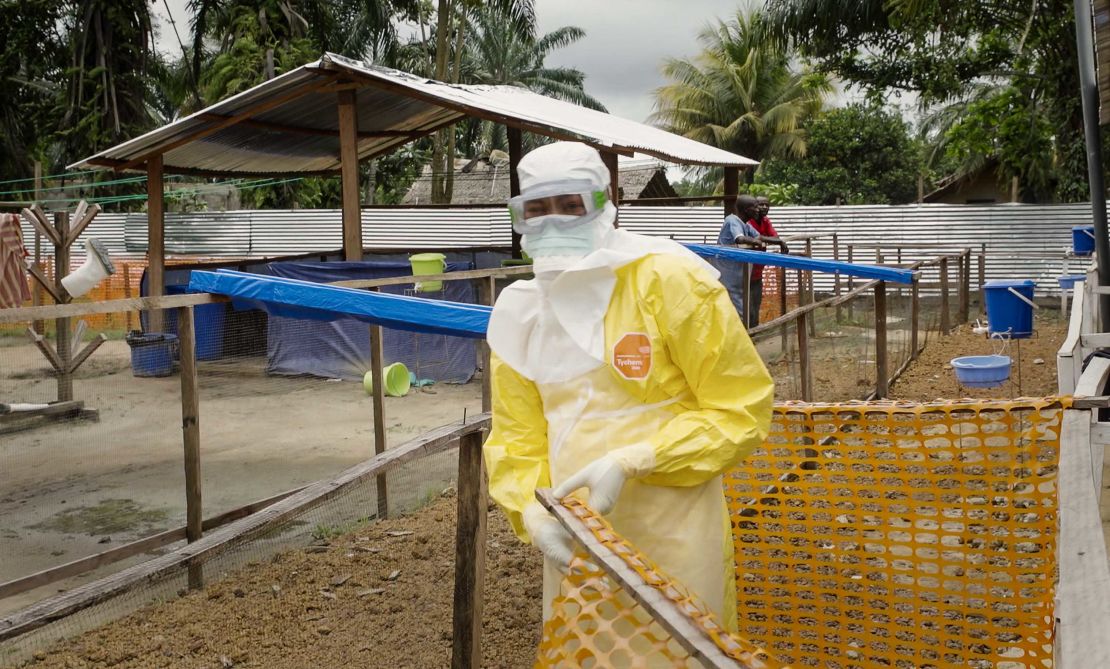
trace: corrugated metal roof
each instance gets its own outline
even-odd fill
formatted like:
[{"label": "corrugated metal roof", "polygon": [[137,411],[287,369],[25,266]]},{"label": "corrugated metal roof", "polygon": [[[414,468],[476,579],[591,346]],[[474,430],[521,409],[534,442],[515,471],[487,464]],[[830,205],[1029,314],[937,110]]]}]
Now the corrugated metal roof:
[{"label": "corrugated metal roof", "polygon": [[363,158],[384,153],[470,114],[550,136],[581,139],[597,146],[642,153],[682,164],[750,166],[758,162],[656,128],[509,86],[450,85],[328,53],[322,58],[193,114],[69,166],[75,169],[106,167],[145,169],[140,163],[150,156],[162,153],[165,172],[225,174],[281,174],[337,171],[340,167],[336,83],[355,81],[359,133],[358,154]]},{"label": "corrugated metal roof", "polygon": [[[933,249],[903,248],[903,264],[936,256],[936,251],[987,245],[986,279],[1030,278],[1038,282],[1038,294],[1058,293],[1057,277],[1064,273],[1072,226],[1090,224],[1090,205],[955,205],[828,207],[774,207],[770,215],[780,235],[838,232],[841,260],[847,260],[847,245],[872,245],[881,240],[886,262],[894,263],[897,244],[933,244]],[[171,213],[166,216],[166,252],[184,255],[260,257],[334,251],[342,246],[340,210],[259,210],[230,212]],[[417,249],[455,247],[509,247],[510,227],[507,210],[499,209],[367,209],[362,212],[365,247],[380,249]],[[672,236],[679,241],[702,242],[716,239],[722,219],[720,207],[636,207],[620,209],[620,225],[627,230],[655,236]],[[102,214],[82,235],[103,238],[112,254],[133,254],[146,252],[146,214]],[[831,237],[814,240],[814,257],[833,258]],[[856,247],[854,260],[873,264],[875,249]],[[1069,269],[1077,274],[1088,261],[1072,258]],[[33,240],[34,230],[23,221],[24,239]],[[817,277],[817,289],[828,290],[828,278]],[[74,248],[76,254],[83,253],[83,245]],[[978,268],[973,265],[973,284]]]}]

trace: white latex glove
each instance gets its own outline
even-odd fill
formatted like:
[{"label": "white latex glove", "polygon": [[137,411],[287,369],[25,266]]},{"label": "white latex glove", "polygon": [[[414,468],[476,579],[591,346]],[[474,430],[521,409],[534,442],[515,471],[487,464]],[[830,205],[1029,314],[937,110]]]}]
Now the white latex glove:
[{"label": "white latex glove", "polygon": [[560,569],[566,572],[573,556],[574,539],[558,521],[558,520],[538,503],[533,503],[524,510],[523,517],[525,527],[532,540],[533,544],[543,553],[544,557],[554,563]]},{"label": "white latex glove", "polygon": [[554,496],[560,500],[576,490],[584,487],[589,490],[588,507],[603,515],[608,514],[613,508],[628,477],[625,466],[612,455],[608,454],[596,460],[569,477],[554,490]]}]

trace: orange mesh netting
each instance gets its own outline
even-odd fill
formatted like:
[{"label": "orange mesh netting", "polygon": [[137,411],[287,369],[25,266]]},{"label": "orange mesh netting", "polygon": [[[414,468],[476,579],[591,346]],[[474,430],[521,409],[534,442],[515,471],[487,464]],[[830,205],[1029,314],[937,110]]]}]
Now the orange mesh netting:
[{"label": "orange mesh netting", "polygon": [[[535,667],[626,669],[646,667],[702,667],[649,612],[601,569],[580,553],[575,558],[552,606],[552,618],[546,622]],[[671,602],[727,656],[752,669],[776,669],[784,666],[740,636],[728,633],[704,605],[612,530],[608,523],[578,500],[570,498],[565,505],[606,549],[615,554],[645,582],[644,588],[654,590]]]},{"label": "orange mesh netting", "polygon": [[[789,404],[777,407],[767,443],[724,478],[733,523],[740,636],[712,635],[723,649],[730,641],[746,659],[781,666],[758,648],[762,647],[791,666],[835,669],[955,667],[1021,669],[1052,666],[1057,464],[1063,400],[962,401],[931,404],[853,403],[830,405]],[[654,620],[600,570],[580,559],[564,583],[541,644],[538,667],[697,666]],[[602,544],[611,547],[654,588],[681,594],[681,590],[600,521],[587,524]],[[697,624],[717,626],[702,606],[679,594]],[[579,517],[597,520],[587,508],[570,507]]]}]

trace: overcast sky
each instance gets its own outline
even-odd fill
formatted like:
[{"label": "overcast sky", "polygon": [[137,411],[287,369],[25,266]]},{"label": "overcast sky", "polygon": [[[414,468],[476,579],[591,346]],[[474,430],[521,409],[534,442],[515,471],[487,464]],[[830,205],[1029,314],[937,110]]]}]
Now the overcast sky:
[{"label": "overcast sky", "polygon": [[[545,33],[566,25],[578,26],[586,32],[586,37],[575,44],[555,52],[547,61],[546,65],[576,67],[586,74],[586,90],[605,105],[612,114],[643,122],[652,111],[654,89],[665,83],[659,71],[663,58],[691,56],[699,51],[696,36],[702,27],[718,18],[726,19],[744,4],[762,4],[763,0],[537,0],[537,13],[540,32]],[[152,8],[162,20],[158,46],[161,51],[179,51],[170,25],[164,20],[166,13],[163,2],[156,2]],[[169,0],[169,5],[184,40],[188,43],[190,13],[186,9],[187,0]]]}]

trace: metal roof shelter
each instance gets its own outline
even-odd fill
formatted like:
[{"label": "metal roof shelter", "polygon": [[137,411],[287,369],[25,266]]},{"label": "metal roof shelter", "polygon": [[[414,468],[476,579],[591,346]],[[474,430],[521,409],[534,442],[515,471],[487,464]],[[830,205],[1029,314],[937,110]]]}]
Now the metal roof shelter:
[{"label": "metal roof shelter", "polygon": [[562,140],[582,141],[600,150],[617,184],[617,155],[647,154],[674,163],[725,167],[726,210],[737,193],[739,169],[757,165],[756,161],[649,126],[539,95],[518,87],[446,84],[328,53],[319,59],[165,126],[73,164],[70,168],[147,172],[150,277],[151,295],[160,294],[164,263],[163,204],[163,174],[170,173],[212,176],[342,175],[343,251],[349,261],[362,258],[358,161],[385,153],[469,116],[504,124],[509,129],[511,194],[519,194],[515,166],[520,157],[522,130]]}]

